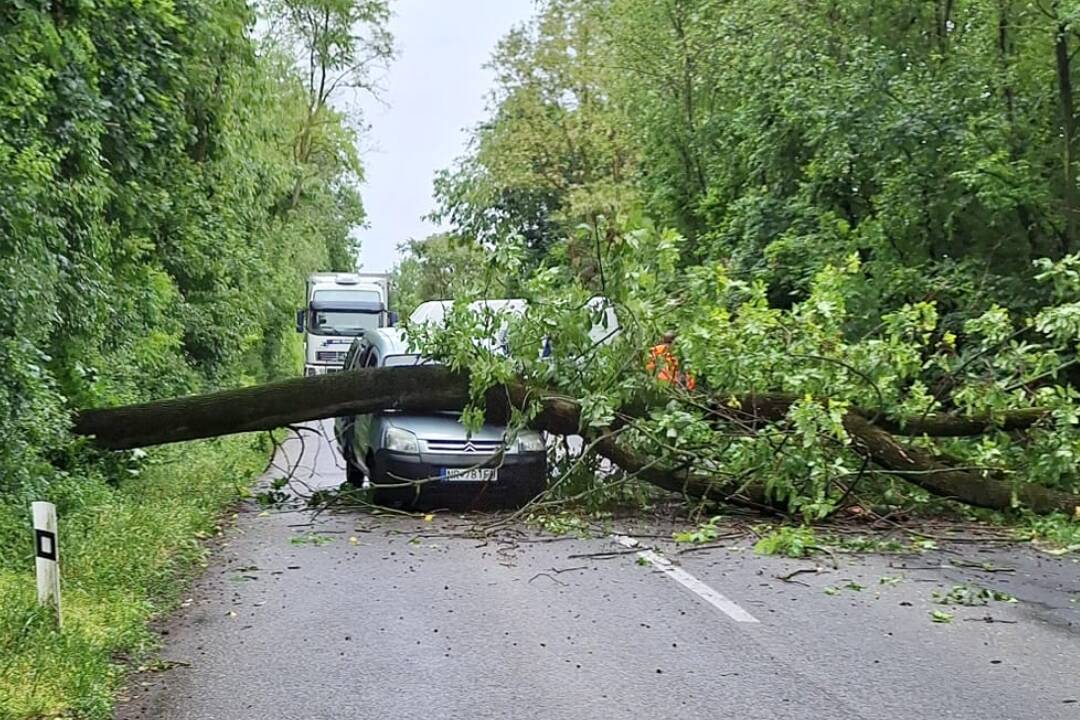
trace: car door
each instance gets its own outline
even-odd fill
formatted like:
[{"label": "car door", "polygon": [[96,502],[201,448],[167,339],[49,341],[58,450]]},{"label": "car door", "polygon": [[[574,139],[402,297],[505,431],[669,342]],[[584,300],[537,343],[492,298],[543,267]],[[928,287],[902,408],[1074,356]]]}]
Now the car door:
[{"label": "car door", "polygon": [[[354,457],[367,471],[366,464],[367,453],[371,446],[370,441],[370,435],[372,424],[372,416],[368,414],[358,415],[353,418],[351,438],[352,446],[355,450]],[[378,367],[379,359],[378,349],[373,346],[369,346],[356,357],[356,368],[371,368]]]},{"label": "car door", "polygon": [[[347,457],[349,451],[349,445],[352,434],[353,416],[336,417],[334,421],[335,436],[342,454]],[[357,367],[357,360],[367,346],[361,335],[353,341],[346,355],[343,365],[343,370],[351,370]]]}]

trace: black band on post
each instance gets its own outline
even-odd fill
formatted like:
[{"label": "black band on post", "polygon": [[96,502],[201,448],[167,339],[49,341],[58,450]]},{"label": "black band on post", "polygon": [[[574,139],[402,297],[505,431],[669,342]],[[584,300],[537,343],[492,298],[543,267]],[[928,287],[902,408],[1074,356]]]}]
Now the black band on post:
[{"label": "black band on post", "polygon": [[54,533],[49,531],[35,528],[36,557],[44,559],[56,561],[57,557],[56,552],[56,537]]}]

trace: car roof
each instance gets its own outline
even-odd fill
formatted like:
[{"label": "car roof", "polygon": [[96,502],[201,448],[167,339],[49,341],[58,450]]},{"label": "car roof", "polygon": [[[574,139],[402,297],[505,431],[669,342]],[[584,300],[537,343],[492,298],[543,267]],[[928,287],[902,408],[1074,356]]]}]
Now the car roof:
[{"label": "car roof", "polygon": [[[409,322],[415,324],[433,324],[437,326],[443,326],[447,314],[454,305],[454,300],[432,300],[419,304],[410,315]],[[516,298],[494,299],[472,301],[467,304],[468,309],[475,313],[479,314],[485,309],[495,312],[507,312],[519,315],[524,313],[527,306],[526,300]]]},{"label": "car roof", "polygon": [[376,348],[381,356],[400,354],[411,354],[405,341],[401,328],[391,327],[365,330],[362,336],[366,342]]},{"label": "car roof", "polygon": [[475,312],[479,312],[484,309],[487,309],[495,312],[506,311],[516,314],[520,314],[524,313],[528,303],[524,299],[514,298],[509,299],[498,299],[480,300],[469,303],[469,308]]}]

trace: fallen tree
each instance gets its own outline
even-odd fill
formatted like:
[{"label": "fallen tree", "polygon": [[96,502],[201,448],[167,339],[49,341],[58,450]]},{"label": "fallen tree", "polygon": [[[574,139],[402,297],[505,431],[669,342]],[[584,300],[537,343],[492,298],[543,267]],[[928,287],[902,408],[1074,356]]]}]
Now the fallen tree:
[{"label": "fallen tree", "polygon": [[462,408],[468,400],[467,381],[440,366],[366,369],[352,372],[295,378],[268,384],[113,408],[85,410],[77,414],[73,429],[76,434],[93,437],[99,447],[116,450],[136,448],[251,431],[268,430],[313,420],[393,409],[419,412]]},{"label": "fallen tree", "polygon": [[[308,421],[392,409],[415,412],[463,409],[469,402],[468,377],[440,366],[365,369],[127,406],[80,411],[75,420],[74,433],[91,437],[101,448],[119,450],[282,427]],[[1014,488],[1007,480],[954,467],[933,455],[897,440],[896,435],[968,436],[998,428],[1017,430],[1030,427],[1047,414],[1041,409],[1026,409],[991,417],[962,417],[935,413],[907,419],[886,418],[865,409],[850,409],[844,417],[844,426],[857,452],[883,470],[935,494],[980,507],[1007,509],[1016,501],[1039,513],[1058,511],[1072,513],[1080,499],[1071,494],[1025,483]],[[658,466],[620,443],[611,427],[584,431],[595,441],[595,451],[629,472],[666,490],[727,501],[761,504],[768,502],[763,489],[753,478],[738,483],[702,475],[689,468],[674,469]],[[485,414],[490,420],[506,423],[513,408],[523,408],[530,399],[540,399],[541,409],[532,422],[538,428],[566,436],[582,432],[579,404],[574,399],[520,384],[494,387],[485,394]],[[783,422],[795,399],[789,395],[759,394],[711,404],[718,421],[734,420],[749,431],[766,424]],[[644,398],[620,411],[618,425],[646,414],[655,399]]]}]

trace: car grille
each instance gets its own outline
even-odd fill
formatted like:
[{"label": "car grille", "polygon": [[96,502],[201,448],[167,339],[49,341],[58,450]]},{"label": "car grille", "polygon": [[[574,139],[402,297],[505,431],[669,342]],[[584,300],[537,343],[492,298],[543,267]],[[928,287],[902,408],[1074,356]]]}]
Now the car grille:
[{"label": "car grille", "polygon": [[489,455],[498,453],[503,447],[503,443],[499,441],[461,440],[427,440],[426,445],[429,452],[438,453],[472,453]]},{"label": "car grille", "polygon": [[320,362],[343,363],[347,352],[329,351],[316,351],[316,360]]}]

